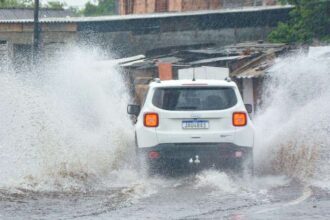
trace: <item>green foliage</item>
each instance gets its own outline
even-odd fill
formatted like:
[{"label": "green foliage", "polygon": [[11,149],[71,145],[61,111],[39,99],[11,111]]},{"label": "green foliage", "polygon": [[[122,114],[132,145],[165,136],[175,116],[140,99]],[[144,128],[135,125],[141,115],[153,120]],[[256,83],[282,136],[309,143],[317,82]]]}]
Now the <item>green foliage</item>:
[{"label": "green foliage", "polygon": [[325,40],[330,39],[330,0],[284,0],[281,2],[292,4],[296,6],[290,13],[290,21],[287,23],[279,23],[278,27],[274,31],[270,33],[269,38],[270,42],[297,43],[309,43],[315,40]]},{"label": "green foliage", "polygon": [[20,8],[33,7],[33,0],[0,0],[0,8]]},{"label": "green foliage", "polygon": [[81,10],[77,7],[75,7],[71,6],[66,9],[70,11],[76,16],[82,16],[83,15],[83,11]]},{"label": "green foliage", "polygon": [[117,0],[99,0],[97,4],[92,4],[94,3],[89,2],[85,4],[85,8],[83,10],[83,14],[86,16],[95,16],[106,15],[110,15],[115,14],[116,10],[115,1]]},{"label": "green foliage", "polygon": [[[0,0],[0,8],[33,8],[34,4],[34,0]],[[53,0],[55,1],[50,1],[45,4],[42,5],[43,8],[58,9],[63,9],[66,5],[66,4]]]},{"label": "green foliage", "polygon": [[62,3],[58,1],[51,1],[47,2],[45,6],[46,8],[55,9],[62,9],[67,5],[64,3]]}]

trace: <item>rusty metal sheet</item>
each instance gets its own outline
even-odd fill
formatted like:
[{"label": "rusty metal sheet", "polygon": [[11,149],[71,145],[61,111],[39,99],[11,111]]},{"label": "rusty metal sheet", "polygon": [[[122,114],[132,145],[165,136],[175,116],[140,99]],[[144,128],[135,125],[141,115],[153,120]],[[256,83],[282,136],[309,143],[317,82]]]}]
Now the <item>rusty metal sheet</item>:
[{"label": "rusty metal sheet", "polygon": [[42,27],[42,31],[49,32],[76,32],[77,30],[77,24],[73,23],[68,23],[70,24],[64,23],[55,23],[49,24],[43,23],[41,29]]},{"label": "rusty metal sheet", "polygon": [[21,24],[1,24],[0,22],[0,32],[22,32],[23,30],[23,25]]}]

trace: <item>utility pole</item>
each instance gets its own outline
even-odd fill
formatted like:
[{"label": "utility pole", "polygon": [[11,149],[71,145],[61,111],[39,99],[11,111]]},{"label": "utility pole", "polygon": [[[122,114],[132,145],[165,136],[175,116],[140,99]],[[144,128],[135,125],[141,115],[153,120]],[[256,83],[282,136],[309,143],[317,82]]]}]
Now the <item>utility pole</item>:
[{"label": "utility pole", "polygon": [[34,27],[33,44],[33,60],[34,64],[36,64],[39,58],[38,59],[39,54],[40,38],[40,34],[39,17],[39,0],[35,0],[34,5]]}]

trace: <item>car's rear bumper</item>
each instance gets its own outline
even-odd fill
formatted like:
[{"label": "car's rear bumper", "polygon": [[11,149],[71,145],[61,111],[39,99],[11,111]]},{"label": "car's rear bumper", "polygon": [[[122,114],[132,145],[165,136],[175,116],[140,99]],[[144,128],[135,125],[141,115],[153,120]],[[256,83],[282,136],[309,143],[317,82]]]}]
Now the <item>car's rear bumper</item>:
[{"label": "car's rear bumper", "polygon": [[[215,166],[226,167],[234,167],[238,165],[240,166],[244,161],[247,158],[251,159],[253,154],[253,148],[251,147],[238,146],[234,144],[230,143],[178,143],[174,144],[160,144],[156,146],[147,148],[139,148],[138,151],[139,155],[145,159],[150,166],[159,168],[178,169],[185,169],[189,168],[193,166],[204,167],[211,167]],[[159,152],[159,158],[150,158],[150,152]]]}]

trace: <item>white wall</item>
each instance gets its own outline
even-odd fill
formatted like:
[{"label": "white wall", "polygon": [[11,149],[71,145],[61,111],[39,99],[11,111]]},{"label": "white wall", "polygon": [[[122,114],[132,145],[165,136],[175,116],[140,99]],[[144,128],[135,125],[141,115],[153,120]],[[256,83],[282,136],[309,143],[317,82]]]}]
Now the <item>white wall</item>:
[{"label": "white wall", "polygon": [[193,79],[193,74],[195,71],[195,79],[212,79],[223,80],[227,77],[229,76],[229,69],[227,68],[219,67],[201,66],[203,67],[190,68],[184,69],[180,69],[178,72],[178,79]]},{"label": "white wall", "polygon": [[243,79],[242,87],[243,91],[242,90],[243,96],[244,97],[242,97],[245,104],[251,104],[252,106],[252,116],[254,113],[254,104],[253,83],[253,79],[248,78],[244,78],[246,79]]}]

